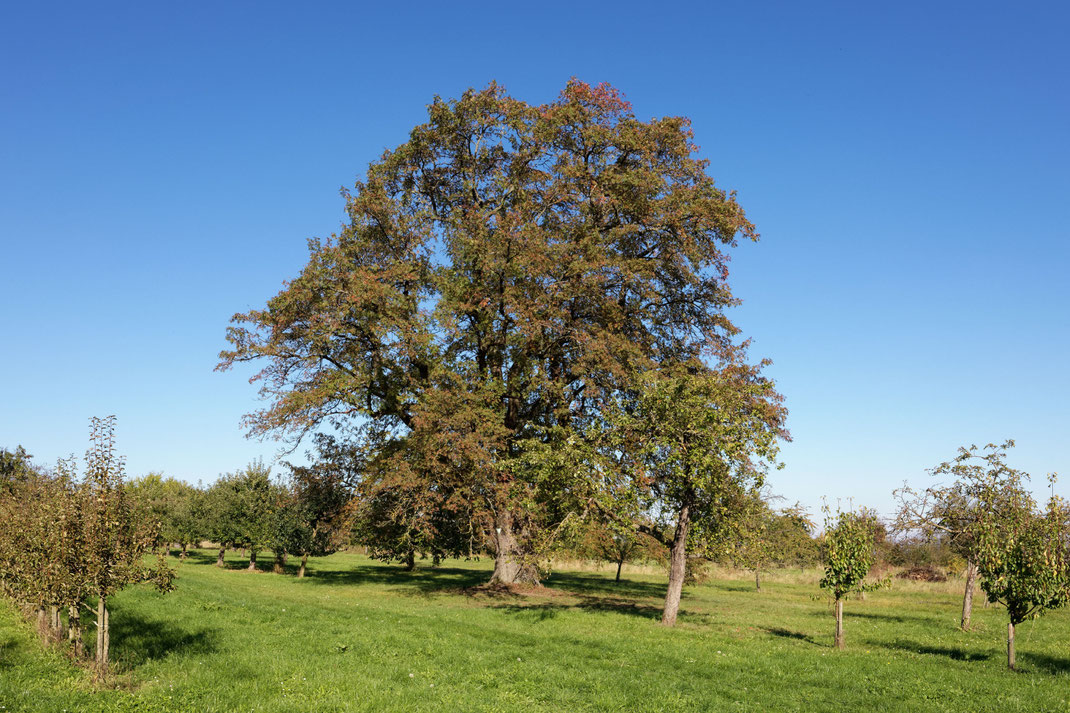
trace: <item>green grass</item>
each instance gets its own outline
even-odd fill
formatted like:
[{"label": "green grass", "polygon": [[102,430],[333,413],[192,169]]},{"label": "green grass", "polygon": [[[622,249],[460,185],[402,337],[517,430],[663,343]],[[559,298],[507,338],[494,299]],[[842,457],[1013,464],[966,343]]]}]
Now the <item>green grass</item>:
[{"label": "green grass", "polygon": [[847,652],[831,648],[833,614],[812,573],[772,576],[756,594],[752,580],[724,578],[686,590],[679,627],[670,631],[657,624],[665,579],[654,574],[632,573],[618,586],[608,572],[558,571],[550,579],[547,593],[519,596],[464,593],[489,577],[489,562],[457,563],[410,573],[351,554],[313,560],[307,579],[241,571],[238,559],[225,571],[213,567],[214,553],[198,553],[178,567],[177,591],[163,597],[139,586],[114,597],[112,650],[125,687],[115,690],[94,690],[86,674],[58,653],[43,650],[10,605],[0,606],[0,713],[11,711],[288,711],[841,711],[1045,711],[1070,709],[1070,614],[1060,611],[1018,628],[1019,673],[1005,671],[1005,613],[998,607],[976,609],[974,631],[958,632],[959,584],[925,585],[901,582],[846,605]]}]

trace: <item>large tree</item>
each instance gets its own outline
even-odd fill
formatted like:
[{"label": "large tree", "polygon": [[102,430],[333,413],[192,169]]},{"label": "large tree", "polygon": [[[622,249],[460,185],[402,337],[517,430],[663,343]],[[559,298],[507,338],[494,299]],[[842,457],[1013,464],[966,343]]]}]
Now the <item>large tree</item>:
[{"label": "large tree", "polygon": [[572,80],[554,102],[537,107],[512,98],[498,85],[430,104],[428,122],[413,129],[407,142],[383,155],[345,197],[348,222],[339,234],[310,242],[309,265],[263,308],[236,315],[219,368],[254,360],[264,367],[255,377],[270,405],[247,418],[252,435],[274,434],[295,439],[329,422],[356,440],[383,444],[381,457],[404,461],[383,472],[404,473],[470,505],[495,557],[495,582],[537,581],[532,550],[550,525],[589,499],[598,480],[596,468],[553,468],[531,465],[530,446],[563,443],[603,416],[608,403],[640,373],[664,363],[718,357],[737,331],[722,312],[736,301],[728,288],[726,246],[758,237],[733,195],[716,187],[696,153],[688,120],[676,116],[640,122],[615,88]]}]

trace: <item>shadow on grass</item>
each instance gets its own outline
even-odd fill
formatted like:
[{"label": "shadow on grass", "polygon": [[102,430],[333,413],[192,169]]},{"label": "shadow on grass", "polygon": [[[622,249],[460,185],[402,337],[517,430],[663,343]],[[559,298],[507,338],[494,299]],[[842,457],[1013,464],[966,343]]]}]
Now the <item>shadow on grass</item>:
[{"label": "shadow on grass", "polygon": [[581,595],[577,595],[575,601],[555,602],[523,603],[517,598],[513,602],[491,605],[491,608],[498,609],[514,615],[530,615],[537,621],[543,621],[554,618],[562,611],[577,610],[588,612],[604,612],[621,614],[654,620],[661,620],[662,607],[647,605],[624,599]]},{"label": "shadow on grass", "polygon": [[309,570],[305,577],[310,583],[354,586],[373,585],[396,587],[403,590],[407,589],[419,594],[430,594],[440,592],[459,592],[486,583],[490,573],[484,571],[450,567],[420,567],[408,572],[400,565],[384,564],[368,564],[349,570]]},{"label": "shadow on grass", "polygon": [[584,595],[605,594],[614,597],[631,597],[664,598],[667,584],[622,579],[619,583],[606,576],[589,573],[568,571],[570,572],[554,572],[543,583],[546,587]]},{"label": "shadow on grass", "polygon": [[[218,550],[209,552],[190,550],[184,562],[199,566],[216,566],[217,562]],[[228,550],[228,559],[225,560],[223,569],[233,571],[248,571],[248,556],[241,557],[240,550]],[[274,562],[274,555],[269,551],[258,551],[255,572],[273,572]],[[284,573],[295,576],[299,570],[300,557],[290,556],[284,566]],[[234,553],[240,555],[235,557]],[[178,560],[177,556],[172,558]]]},{"label": "shadow on grass", "polygon": [[1018,651],[1016,654],[1018,662],[1023,662],[1051,674],[1065,674],[1070,672],[1070,660],[1045,654]]},{"label": "shadow on grass", "polygon": [[812,636],[801,632],[794,631],[780,627],[760,627],[763,631],[774,636],[793,639],[806,642],[815,645],[822,646],[814,640]]},{"label": "shadow on grass", "polygon": [[110,607],[109,625],[111,636],[110,648],[116,662],[127,668],[134,668],[155,659],[161,659],[175,654],[186,653],[200,654],[213,653],[217,650],[217,629],[199,628],[195,630],[188,630],[175,625],[166,619],[148,619],[135,612],[120,608]]},{"label": "shadow on grass", "polygon": [[960,647],[937,646],[913,641],[901,639],[891,643],[872,641],[871,645],[900,650],[912,653],[941,656],[957,661],[984,661],[989,659],[994,655],[990,652],[968,651]]},{"label": "shadow on grass", "polygon": [[[394,588],[399,592],[426,596],[441,593],[450,593],[459,595],[488,594],[479,587],[487,584],[491,573],[487,570],[444,566],[433,567],[422,565],[411,571],[398,564],[369,562],[349,569],[322,569],[312,566],[307,572],[304,581],[314,585],[365,586],[382,586]],[[501,606],[518,610],[532,610],[536,607],[544,607],[544,618],[549,618],[556,609],[577,608],[589,611],[614,611],[654,618],[660,616],[661,607],[643,605],[631,600],[646,598],[662,599],[666,585],[652,582],[625,580],[618,582],[604,575],[579,572],[554,572],[542,582],[550,594],[570,595],[570,603],[519,604],[519,598],[507,592],[496,592],[493,597],[510,597],[513,603]],[[215,566],[216,552],[191,552],[186,562],[201,566]],[[298,559],[291,557],[286,569],[286,575],[296,575]],[[272,557],[258,561],[259,571],[271,572]],[[227,563],[227,569],[243,570],[246,566],[240,561]]]}]

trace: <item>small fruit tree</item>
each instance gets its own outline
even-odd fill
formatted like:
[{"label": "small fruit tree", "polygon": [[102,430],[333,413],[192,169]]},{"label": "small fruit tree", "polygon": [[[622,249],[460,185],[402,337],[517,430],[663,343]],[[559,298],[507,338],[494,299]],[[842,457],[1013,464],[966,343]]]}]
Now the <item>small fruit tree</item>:
[{"label": "small fruit tree", "polygon": [[1015,626],[1027,619],[1039,617],[1044,611],[1065,605],[1070,599],[1070,566],[1066,537],[1067,508],[1065,502],[1053,494],[1044,512],[1038,512],[1034,500],[1026,490],[1019,488],[1009,492],[994,480],[990,487],[982,488],[979,493],[984,515],[979,523],[976,538],[977,563],[982,588],[990,600],[1004,604],[1008,614],[1007,661],[1009,669],[1015,670]]},{"label": "small fruit tree", "polygon": [[820,583],[821,587],[830,591],[834,598],[836,623],[835,646],[839,649],[844,649],[843,600],[852,591],[870,591],[886,585],[888,580],[868,583],[864,581],[874,562],[874,544],[873,512],[864,509],[860,511],[838,511],[835,516],[826,505],[824,547],[825,574]]}]

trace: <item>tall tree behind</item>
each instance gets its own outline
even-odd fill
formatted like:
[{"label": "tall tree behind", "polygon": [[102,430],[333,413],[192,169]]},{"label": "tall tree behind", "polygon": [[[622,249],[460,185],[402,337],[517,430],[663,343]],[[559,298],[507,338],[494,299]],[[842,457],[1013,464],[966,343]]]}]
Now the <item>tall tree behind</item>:
[{"label": "tall tree behind", "polygon": [[410,472],[469,502],[495,553],[494,580],[504,583],[538,580],[531,559],[533,543],[572,508],[586,502],[599,480],[589,468],[566,471],[524,467],[526,441],[562,442],[604,416],[609,402],[639,373],[660,363],[720,354],[736,331],[722,311],[736,302],[728,287],[726,246],[758,236],[732,195],[717,188],[696,153],[687,119],[675,117],[639,122],[619,93],[607,84],[593,87],[573,79],[554,103],[536,107],[511,98],[497,85],[429,106],[429,122],[412,129],[409,141],[384,155],[346,197],[349,225],[326,241],[311,240],[309,265],[263,309],[236,315],[219,368],[250,360],[263,362],[257,379],[271,406],[247,417],[252,435],[276,432],[296,438],[327,422],[348,430],[356,440],[407,441],[389,453],[416,452],[424,463]]},{"label": "tall tree behind", "polygon": [[[645,374],[640,388],[631,398],[624,398],[620,412],[610,422],[615,435],[609,448],[629,454],[634,486],[640,493],[639,501],[646,512],[664,518],[674,535],[664,543],[670,550],[669,583],[661,622],[669,627],[675,624],[690,555],[712,553],[723,538],[748,516],[750,504],[762,484],[767,464],[775,462],[778,438],[787,437],[783,424],[786,412],[772,382],[761,375],[761,368],[735,362],[713,370],[697,359],[674,368]],[[643,528],[649,534],[657,537],[668,528]]]},{"label": "tall tree behind", "polygon": [[988,516],[987,509],[1016,511],[1018,497],[1029,477],[1025,472],[1007,466],[1007,451],[1015,445],[1012,439],[1000,444],[989,444],[982,449],[975,445],[960,448],[955,458],[944,462],[929,471],[933,477],[952,478],[951,482],[939,483],[919,492],[905,485],[894,492],[899,504],[895,529],[901,533],[918,532],[930,541],[939,539],[947,543],[953,551],[967,561],[960,627],[965,630],[970,626],[973,597],[978,574],[978,537]]},{"label": "tall tree behind", "polygon": [[990,471],[990,477],[976,488],[981,515],[975,534],[975,554],[982,588],[991,601],[1003,603],[1008,614],[1007,653],[1008,669],[1016,669],[1015,644],[1015,627],[1027,619],[1038,617],[1047,610],[1063,606],[1070,602],[1070,549],[1067,504],[1053,494],[1042,512],[1038,512],[1034,498],[1018,483],[1009,484]]}]

